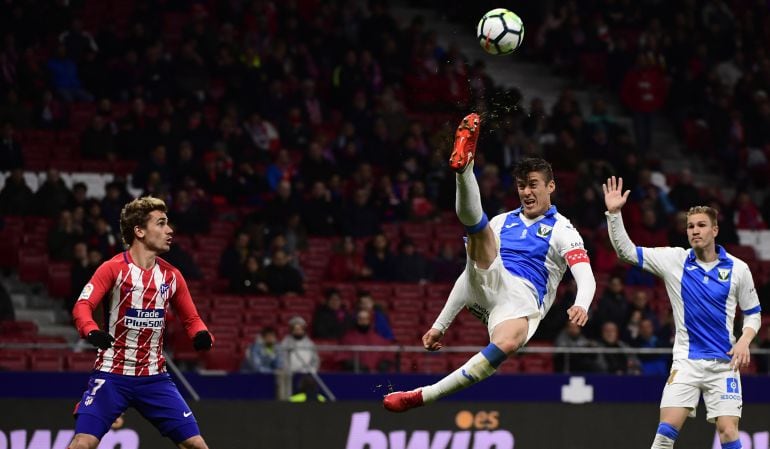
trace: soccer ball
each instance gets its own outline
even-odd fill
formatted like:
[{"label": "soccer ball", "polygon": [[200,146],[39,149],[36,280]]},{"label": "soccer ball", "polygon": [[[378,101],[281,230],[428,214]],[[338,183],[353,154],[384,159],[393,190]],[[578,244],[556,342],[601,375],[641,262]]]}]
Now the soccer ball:
[{"label": "soccer ball", "polygon": [[477,37],[482,48],[488,53],[495,55],[501,55],[510,54],[519,47],[524,37],[524,28],[522,20],[514,13],[509,10],[502,8],[497,8],[488,12],[482,17],[477,26]]}]

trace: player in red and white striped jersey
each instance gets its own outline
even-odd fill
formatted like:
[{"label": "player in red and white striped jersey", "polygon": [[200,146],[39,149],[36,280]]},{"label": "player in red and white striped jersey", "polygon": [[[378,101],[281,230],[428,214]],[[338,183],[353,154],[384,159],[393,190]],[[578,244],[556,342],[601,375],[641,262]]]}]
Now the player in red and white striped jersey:
[{"label": "player in red and white striped jersey", "polygon": [[[207,449],[195,419],[167,373],[162,350],[166,316],[169,306],[173,306],[196,350],[209,350],[214,340],[196,311],[185,280],[179,271],[157,255],[169,250],[173,234],[166,213],[166,204],[160,199],[145,197],[129,202],[121,212],[121,234],[128,249],[102,264],[82,291],[73,309],[74,321],[80,335],[100,349],[88,387],[77,407],[76,434],[69,449],[95,449],[112,422],[131,405],[181,448]],[[93,311],[104,301],[106,330],[101,330],[93,319]]]}]

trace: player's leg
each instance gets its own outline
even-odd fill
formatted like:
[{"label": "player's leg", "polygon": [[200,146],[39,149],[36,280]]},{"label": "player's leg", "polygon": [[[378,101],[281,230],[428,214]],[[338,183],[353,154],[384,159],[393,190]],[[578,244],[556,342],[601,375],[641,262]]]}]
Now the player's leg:
[{"label": "player's leg", "polygon": [[479,187],[473,169],[473,162],[476,151],[476,146],[480,132],[480,117],[474,113],[465,117],[456,130],[453,152],[450,158],[450,166],[456,173],[456,212],[459,219],[466,228],[468,235],[468,256],[482,269],[488,268],[497,255],[497,249],[494,235],[488,224],[488,219],[483,211]]},{"label": "player's leg", "polygon": [[207,447],[201,436],[195,417],[168,374],[161,374],[152,376],[147,376],[137,388],[131,405],[158,429],[162,435],[172,440],[178,447],[203,449]]},{"label": "player's leg", "polygon": [[689,408],[679,407],[664,407],[660,409],[660,419],[656,433],[651,449],[668,449],[673,448],[680,431],[690,412]]},{"label": "player's leg", "polygon": [[716,426],[722,448],[723,449],[740,449],[742,446],[739,437],[739,431],[738,427],[739,423],[739,418],[736,416],[721,416],[716,419]]},{"label": "player's leg", "polygon": [[707,419],[711,422],[715,422],[721,445],[723,449],[738,449],[742,447],[739,437],[739,421],[742,414],[742,386],[739,372],[731,370],[728,363],[710,362],[706,385],[703,396],[707,412]]},{"label": "player's leg", "polygon": [[527,338],[534,333],[529,318],[523,317],[503,321],[495,326],[489,345],[473,356],[463,365],[437,382],[419,389],[407,392],[398,392],[387,395],[383,403],[386,409],[396,412],[401,412],[433,402],[481,381],[491,376],[505,360],[526,342]]},{"label": "player's leg", "polygon": [[121,416],[128,406],[128,399],[123,388],[121,376],[96,371],[89,379],[88,386],[76,408],[75,415],[75,434],[68,449],[96,449],[101,439],[110,429],[114,421]]},{"label": "player's leg", "polygon": [[208,449],[208,447],[203,439],[200,435],[189,438],[188,439],[177,444],[177,447],[181,449]]}]

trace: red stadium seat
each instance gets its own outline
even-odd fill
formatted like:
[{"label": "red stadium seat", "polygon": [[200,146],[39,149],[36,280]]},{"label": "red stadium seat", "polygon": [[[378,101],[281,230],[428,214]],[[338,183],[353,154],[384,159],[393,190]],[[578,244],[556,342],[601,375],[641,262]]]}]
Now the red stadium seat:
[{"label": "red stadium seat", "polygon": [[30,353],[29,362],[30,370],[35,371],[58,372],[64,370],[64,354],[60,351],[44,351],[34,351]]},{"label": "red stadium seat", "polygon": [[294,311],[298,313],[312,313],[316,306],[316,301],[311,298],[299,296],[286,296],[282,298],[282,300],[285,310],[290,311]]},{"label": "red stadium seat", "polygon": [[0,369],[12,371],[26,371],[28,366],[27,352],[23,350],[6,350],[0,349]]},{"label": "red stadium seat", "polygon": [[397,283],[392,285],[394,295],[399,298],[421,299],[425,297],[425,291],[423,285],[416,283]]},{"label": "red stadium seat", "polygon": [[50,296],[58,298],[67,298],[72,294],[71,277],[71,263],[53,262],[48,266],[48,292]]},{"label": "red stadium seat", "polygon": [[19,264],[19,279],[24,282],[41,282],[47,279],[48,258],[47,254],[42,254],[23,249],[21,249],[18,254]]},{"label": "red stadium seat", "polygon": [[96,357],[96,354],[92,352],[73,353],[75,352],[66,354],[66,366],[68,371],[89,372],[93,370]]}]

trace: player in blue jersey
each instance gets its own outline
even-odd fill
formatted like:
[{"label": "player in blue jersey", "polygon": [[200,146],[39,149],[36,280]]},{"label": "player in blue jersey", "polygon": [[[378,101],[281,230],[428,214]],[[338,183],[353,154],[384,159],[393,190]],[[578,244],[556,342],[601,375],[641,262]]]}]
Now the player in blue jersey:
[{"label": "player in blue jersey", "polygon": [[492,375],[500,364],[525,344],[534,333],[540,321],[553,304],[558,284],[568,267],[576,280],[578,288],[575,304],[567,310],[569,319],[580,326],[584,326],[596,285],[582,238],[572,224],[551,205],[550,195],[556,188],[550,163],[540,159],[527,159],[518,164],[515,173],[521,207],[488,220],[482,209],[479,187],[472,169],[480,127],[478,114],[470,114],[464,118],[457,130],[450,165],[457,174],[456,212],[467,231],[467,264],[450,293],[446,304],[433,325],[422,338],[425,349],[434,352],[442,347],[441,339],[456,315],[464,307],[486,324],[490,335],[490,344],[455,371],[434,384],[410,391],[392,393],[384,397],[383,406],[390,411],[400,412],[429,403],[476,383]]},{"label": "player in blue jersey", "polygon": [[[739,370],[748,366],[750,361],[749,345],[757,333],[761,322],[761,308],[750,271],[746,263],[730,254],[714,242],[719,230],[716,210],[704,206],[692,207],[687,214],[687,235],[691,248],[637,248],[627,235],[620,212],[628,197],[630,191],[622,192],[622,178],[612,177],[603,185],[610,239],[619,257],[663,279],[672,306],[676,329],[671,372],[663,391],[660,407],[660,421],[651,449],[673,448],[679,432],[688,416],[693,416],[702,392],[707,411],[707,420],[715,423],[723,449],[741,449],[738,427],[742,406],[742,389]],[[733,334],[736,306],[740,306],[744,316],[742,334],[737,341]]]}]

